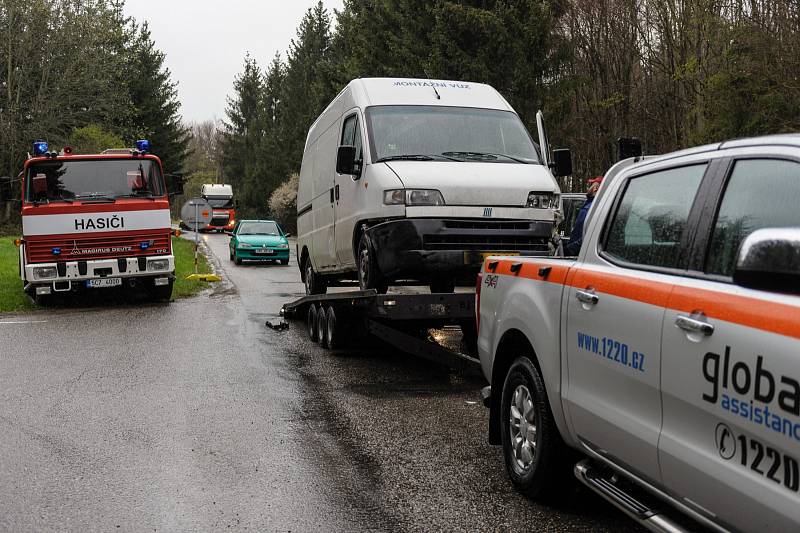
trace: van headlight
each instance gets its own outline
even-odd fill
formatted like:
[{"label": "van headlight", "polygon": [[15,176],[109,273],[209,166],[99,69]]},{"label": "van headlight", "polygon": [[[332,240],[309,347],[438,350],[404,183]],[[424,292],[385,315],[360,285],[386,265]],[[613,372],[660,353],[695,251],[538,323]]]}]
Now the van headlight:
[{"label": "van headlight", "polygon": [[531,208],[548,209],[557,208],[559,204],[559,195],[552,192],[530,192],[527,199],[526,207]]},{"label": "van headlight", "polygon": [[389,205],[424,206],[438,206],[445,205],[444,199],[440,191],[436,190],[420,189],[396,189],[384,191],[384,204]]},{"label": "van headlight", "polygon": [[35,267],[33,270],[33,277],[38,280],[55,278],[57,275],[57,271],[56,267],[52,266],[46,267]]}]

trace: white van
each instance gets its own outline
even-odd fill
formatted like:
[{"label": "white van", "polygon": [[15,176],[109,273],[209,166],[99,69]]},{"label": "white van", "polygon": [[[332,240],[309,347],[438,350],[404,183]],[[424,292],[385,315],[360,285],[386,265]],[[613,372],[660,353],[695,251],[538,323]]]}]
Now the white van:
[{"label": "white van", "polygon": [[568,150],[548,151],[540,112],[538,120],[540,142],[537,146],[508,102],[489,85],[465,82],[382,78],[354,80],[337,96],[310,128],[303,157],[298,195],[298,261],[308,294],[324,293],[328,285],[339,280],[358,278],[361,288],[385,292],[392,281],[415,280],[429,284],[432,292],[451,292],[460,279],[472,284],[487,254],[552,255],[558,241],[555,228],[560,218],[560,191],[554,175],[571,175],[571,158]]}]

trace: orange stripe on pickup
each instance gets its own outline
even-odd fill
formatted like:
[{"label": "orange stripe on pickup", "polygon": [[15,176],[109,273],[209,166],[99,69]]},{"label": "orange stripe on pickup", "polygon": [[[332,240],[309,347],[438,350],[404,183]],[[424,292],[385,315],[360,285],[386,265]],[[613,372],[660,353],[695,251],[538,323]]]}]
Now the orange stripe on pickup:
[{"label": "orange stripe on pickup", "polygon": [[[494,273],[560,284],[582,289],[593,287],[597,292],[687,313],[701,311],[709,317],[769,332],[800,339],[800,305],[795,306],[767,300],[690,287],[685,287],[675,284],[611,274],[606,274],[569,266],[523,262],[505,259],[499,261]],[[547,277],[539,275],[540,268],[552,268]],[[511,270],[512,265],[523,263],[517,273]]]},{"label": "orange stripe on pickup", "polygon": [[698,309],[705,313],[708,317],[786,336],[800,339],[800,307],[761,299],[695,288],[676,286],[668,307],[676,311],[690,313]]}]

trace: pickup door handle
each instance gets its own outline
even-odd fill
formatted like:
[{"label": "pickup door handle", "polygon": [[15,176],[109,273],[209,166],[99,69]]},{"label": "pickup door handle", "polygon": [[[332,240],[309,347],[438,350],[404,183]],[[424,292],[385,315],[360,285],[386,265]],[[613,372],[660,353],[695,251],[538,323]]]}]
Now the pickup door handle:
[{"label": "pickup door handle", "polygon": [[330,203],[334,203],[334,197],[335,193],[334,192],[334,188],[332,187],[329,192],[330,196]]},{"label": "pickup door handle", "polygon": [[576,297],[580,302],[592,305],[596,305],[599,301],[599,296],[592,291],[588,290],[582,290],[578,289],[580,290],[576,290]]},{"label": "pickup door handle", "polygon": [[706,336],[712,335],[715,329],[713,325],[702,320],[683,315],[679,315],[676,319],[676,326],[685,331],[692,333],[700,333]]}]

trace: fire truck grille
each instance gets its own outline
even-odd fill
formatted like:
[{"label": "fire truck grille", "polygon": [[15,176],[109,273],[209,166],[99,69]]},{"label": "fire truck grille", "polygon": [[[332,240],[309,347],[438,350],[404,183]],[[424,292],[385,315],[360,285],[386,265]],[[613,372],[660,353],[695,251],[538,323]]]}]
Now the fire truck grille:
[{"label": "fire truck grille", "polygon": [[76,235],[72,238],[61,236],[53,238],[41,238],[37,237],[26,240],[26,252],[29,262],[45,262],[89,260],[155,255],[164,255],[171,252],[170,234],[163,230],[158,232],[148,231],[133,232],[118,236],[108,235],[94,237],[90,235]]}]

